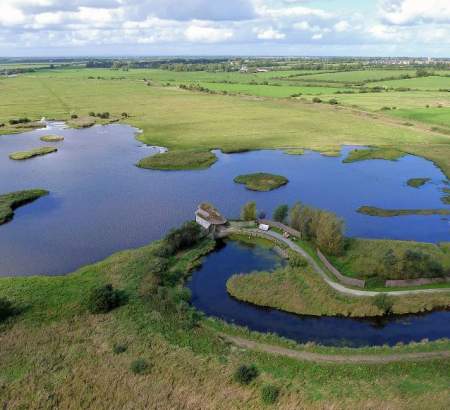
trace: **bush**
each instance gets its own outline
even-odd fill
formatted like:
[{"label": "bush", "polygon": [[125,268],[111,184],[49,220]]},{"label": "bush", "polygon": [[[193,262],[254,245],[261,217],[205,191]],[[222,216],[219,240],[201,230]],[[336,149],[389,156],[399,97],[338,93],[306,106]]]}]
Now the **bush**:
[{"label": "bush", "polygon": [[128,349],[127,345],[121,344],[114,344],[113,348],[113,352],[116,354],[119,354],[124,353]]},{"label": "bush", "polygon": [[307,260],[303,257],[295,253],[291,253],[289,259],[289,266],[293,268],[303,268],[307,266],[308,266],[308,264]]},{"label": "bush", "polygon": [[385,315],[392,313],[393,303],[393,302],[389,297],[389,296],[383,293],[380,294],[374,297],[373,301],[373,305],[375,306]]},{"label": "bush", "polygon": [[266,385],[262,387],[261,392],[261,399],[264,404],[273,404],[277,401],[279,396],[280,390],[279,388],[273,385]]},{"label": "bush", "polygon": [[4,321],[5,320],[14,314],[14,309],[12,304],[9,300],[2,298],[0,298],[0,322]]},{"label": "bush", "polygon": [[72,114],[71,117],[71,119],[77,119],[78,117],[78,115],[74,114]]},{"label": "bush", "polygon": [[107,313],[122,304],[123,298],[120,291],[114,289],[111,283],[97,288],[92,289],[90,294],[88,298],[87,305],[90,312],[95,314],[100,313]]},{"label": "bush", "polygon": [[338,104],[338,100],[337,100],[333,98],[334,99],[331,99],[327,102],[332,105],[336,105]]},{"label": "bush", "polygon": [[140,375],[146,374],[148,373],[150,369],[150,364],[144,359],[140,358],[133,361],[130,366],[131,371],[135,374]]},{"label": "bush", "polygon": [[128,113],[124,112],[120,115],[124,118],[127,118],[129,116]]},{"label": "bush", "polygon": [[102,113],[98,113],[97,116],[98,117],[102,119],[109,119],[110,117],[110,113],[108,112],[104,112]]},{"label": "bush", "polygon": [[178,251],[188,248],[195,244],[201,239],[202,235],[201,228],[196,222],[192,221],[184,224],[181,228],[172,230],[166,237],[167,246],[171,248],[166,249],[168,250],[171,249],[171,255]]},{"label": "bush", "polygon": [[249,365],[251,366],[242,365],[237,368],[234,375],[234,380],[240,384],[243,385],[247,385],[251,383],[259,374],[258,370],[255,365]]},{"label": "bush", "polygon": [[312,100],[313,103],[320,103],[323,101],[318,97],[314,97]]},{"label": "bush", "polygon": [[88,113],[89,116],[94,117],[96,116],[96,113],[92,111]]}]

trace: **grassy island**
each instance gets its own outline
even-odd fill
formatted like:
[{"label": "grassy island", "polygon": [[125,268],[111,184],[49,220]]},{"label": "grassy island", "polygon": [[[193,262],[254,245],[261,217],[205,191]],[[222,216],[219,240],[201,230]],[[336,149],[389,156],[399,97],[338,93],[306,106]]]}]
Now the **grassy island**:
[{"label": "grassy island", "polygon": [[56,135],[46,135],[41,137],[40,140],[44,142],[59,142],[64,140],[64,137]]},{"label": "grassy island", "polygon": [[39,148],[34,149],[27,151],[23,151],[15,152],[9,155],[9,158],[13,160],[24,160],[39,156],[41,156],[56,152],[58,151],[58,149],[54,147],[41,147]]},{"label": "grassy island", "polygon": [[14,215],[14,210],[19,207],[34,201],[43,196],[48,195],[48,191],[40,189],[35,189],[31,190],[27,190],[14,192],[6,194],[0,195],[0,225],[4,224],[12,219]]},{"label": "grassy island", "polygon": [[283,176],[276,175],[267,173],[256,173],[254,174],[241,175],[234,178],[234,182],[245,185],[247,189],[255,191],[265,192],[273,190],[285,185],[290,181]]},{"label": "grassy island", "polygon": [[407,181],[407,185],[414,188],[419,188],[431,181],[431,179],[429,178],[412,178]]},{"label": "grassy island", "polygon": [[376,207],[368,206],[362,206],[356,211],[360,213],[371,216],[384,217],[406,216],[411,215],[423,215],[427,216],[432,215],[444,215],[442,216],[450,215],[450,210],[446,209],[385,209]]},{"label": "grassy island", "polygon": [[377,159],[395,161],[405,156],[406,153],[394,148],[370,148],[366,149],[356,149],[351,151],[348,156],[344,159],[343,163],[350,163],[367,160],[373,160]]},{"label": "grassy island", "polygon": [[136,165],[141,168],[159,170],[195,170],[208,168],[217,161],[217,157],[212,152],[206,151],[167,151],[169,152],[162,153],[147,157],[139,161],[140,162]]}]

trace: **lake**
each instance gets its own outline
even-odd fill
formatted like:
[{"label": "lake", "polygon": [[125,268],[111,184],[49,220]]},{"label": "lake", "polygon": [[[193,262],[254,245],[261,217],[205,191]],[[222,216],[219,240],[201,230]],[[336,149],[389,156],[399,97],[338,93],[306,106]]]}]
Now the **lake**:
[{"label": "lake", "polygon": [[[134,164],[143,157],[158,152],[157,148],[146,147],[135,139],[136,129],[125,125],[98,126],[79,130],[64,128],[59,124],[50,124],[50,128],[13,135],[0,135],[0,192],[5,193],[23,189],[42,188],[49,190],[51,195],[16,210],[14,221],[0,227],[0,275],[54,275],[68,273],[83,265],[98,261],[119,250],[140,246],[160,238],[172,228],[193,217],[197,204],[202,201],[212,202],[228,217],[238,217],[241,205],[250,200],[256,200],[259,209],[270,215],[274,208],[281,203],[293,204],[298,199],[308,204],[333,211],[345,219],[348,235],[370,238],[408,239],[431,242],[450,241],[450,225],[448,219],[438,216],[413,216],[389,218],[377,218],[359,214],[355,211],[362,205],[390,208],[445,208],[440,199],[445,176],[432,162],[411,155],[394,162],[380,160],[343,164],[342,159],[352,147],[344,147],[341,158],[330,158],[311,151],[302,156],[291,156],[275,149],[228,155],[217,151],[219,159],[210,169],[199,171],[155,171],[139,169]],[[268,193],[251,192],[232,181],[236,175],[261,171],[279,174],[289,177],[290,183],[286,186]],[[8,153],[52,144],[60,148],[57,153],[21,162],[9,160]],[[412,177],[428,177],[433,181],[419,189],[408,187],[405,182]],[[45,134],[57,134],[65,137],[65,141],[55,144],[43,143],[38,139]]]},{"label": "lake", "polygon": [[268,308],[261,308],[232,298],[226,291],[226,282],[234,273],[249,273],[253,271],[271,271],[283,263],[282,259],[271,250],[234,241],[226,241],[217,250],[206,257],[201,267],[193,273],[189,284],[192,294],[192,304],[207,315],[216,317],[230,323],[247,327],[251,330],[265,333],[272,332],[301,343],[316,342],[324,345],[356,347],[360,346],[393,345],[400,342],[407,343],[414,341],[418,342],[424,339],[433,340],[450,336],[450,311],[436,312],[420,315],[407,315],[387,318],[365,319],[358,319],[338,317],[323,317],[301,316]]}]

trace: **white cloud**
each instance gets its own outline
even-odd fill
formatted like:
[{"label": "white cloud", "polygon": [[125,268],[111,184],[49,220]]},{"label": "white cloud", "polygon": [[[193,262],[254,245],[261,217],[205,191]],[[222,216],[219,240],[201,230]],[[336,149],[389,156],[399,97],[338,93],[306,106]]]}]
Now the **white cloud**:
[{"label": "white cloud", "polygon": [[350,27],[350,25],[347,21],[343,20],[340,21],[334,25],[334,28],[336,32],[344,32],[349,31]]},{"label": "white cloud", "polygon": [[0,28],[2,25],[7,26],[11,26],[20,24],[25,21],[25,16],[23,12],[18,8],[17,8],[12,5],[8,4],[3,4],[0,15]]},{"label": "white cloud", "polygon": [[263,40],[281,40],[285,38],[286,36],[285,34],[277,30],[275,30],[271,27],[267,29],[257,30],[257,38]]},{"label": "white cloud", "polygon": [[186,39],[191,42],[196,42],[213,43],[222,42],[231,39],[233,36],[233,31],[228,29],[220,28],[216,28],[205,26],[193,24],[186,29],[185,34]]},{"label": "white cloud", "polygon": [[317,33],[319,34],[315,34],[312,36],[312,40],[319,40],[323,38],[323,34],[321,33]]},{"label": "white cloud", "polygon": [[380,5],[381,17],[388,23],[398,25],[416,24],[429,22],[444,23],[450,23],[450,0],[383,0]]}]

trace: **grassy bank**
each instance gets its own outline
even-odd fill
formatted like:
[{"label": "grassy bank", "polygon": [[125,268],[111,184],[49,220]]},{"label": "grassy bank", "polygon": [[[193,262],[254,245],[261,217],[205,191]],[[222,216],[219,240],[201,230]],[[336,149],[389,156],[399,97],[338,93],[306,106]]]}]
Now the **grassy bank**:
[{"label": "grassy bank", "polygon": [[[372,298],[356,297],[345,296],[333,290],[309,267],[302,268],[286,267],[272,272],[257,272],[249,274],[237,275],[232,276],[227,283],[227,290],[233,297],[259,306],[270,307],[293,313],[317,316],[335,316],[368,317],[379,316],[385,313],[375,306]],[[438,308],[450,308],[450,298],[442,293],[435,295],[417,295],[392,298],[393,305],[392,310],[394,314],[401,314],[423,312]]]},{"label": "grassy bank", "polygon": [[370,148],[368,149],[356,149],[351,151],[348,156],[344,159],[343,163],[350,163],[360,161],[378,159],[396,161],[407,154],[394,148]]},{"label": "grassy bank", "polygon": [[360,213],[371,216],[384,217],[409,216],[407,215],[421,215],[425,216],[436,215],[444,215],[442,216],[450,215],[450,210],[446,209],[385,209],[376,207],[368,206],[362,206],[356,211]]},{"label": "grassy bank", "polygon": [[57,148],[53,147],[39,147],[41,148],[37,148],[27,151],[22,151],[11,153],[9,156],[10,159],[15,160],[24,160],[39,156],[41,156],[56,152],[58,151]]},{"label": "grassy bank", "polygon": [[36,189],[32,190],[27,190],[14,192],[6,194],[0,195],[0,225],[1,225],[11,220],[14,216],[14,210],[19,207],[34,201],[43,196],[48,195],[48,191],[40,189]]},{"label": "grassy bank", "polygon": [[59,142],[64,140],[64,137],[56,135],[46,135],[41,137],[40,140],[44,142]]},{"label": "grassy bank", "polygon": [[[211,242],[203,242],[170,258],[162,270],[161,249],[165,245],[163,240],[139,249],[117,253],[104,261],[63,277],[0,278],[0,297],[8,297],[20,310],[20,314],[0,325],[0,359],[1,403],[11,408],[52,407],[69,408],[75,403],[83,407],[146,408],[158,405],[163,408],[177,408],[182,402],[187,409],[209,408],[222,409],[266,409],[260,400],[260,388],[271,382],[282,388],[278,407],[318,409],[331,405],[337,409],[370,407],[376,409],[383,409],[393,404],[400,409],[422,409],[431,399],[444,409],[448,404],[448,377],[450,362],[446,360],[412,363],[395,363],[386,365],[316,364],[248,350],[234,349],[217,335],[216,329],[242,334],[249,338],[264,338],[275,344],[289,343],[272,335],[259,335],[212,320],[202,320],[195,325],[183,301],[173,296],[184,294],[178,284],[211,248]],[[108,282],[127,293],[128,303],[108,314],[92,315],[87,311],[85,302],[91,288]],[[256,365],[261,375],[248,386],[241,386],[233,381],[233,371],[243,363]],[[129,368],[138,357],[150,364],[147,374],[136,375]],[[437,343],[395,347],[396,352],[425,349],[429,346],[441,346]],[[312,345],[303,348],[338,353],[340,348],[319,348]],[[345,354],[372,349],[342,349]],[[382,354],[392,349],[378,348],[372,351]],[[157,277],[163,279],[165,291],[159,290],[162,284]]]},{"label": "grassy bank", "polygon": [[192,170],[205,169],[209,167],[217,161],[217,157],[212,152],[198,151],[167,151],[169,152],[162,153],[147,157],[139,161],[138,167],[147,169],[162,170]]},{"label": "grassy bank", "polygon": [[264,192],[274,190],[289,183],[289,180],[283,176],[266,173],[256,173],[254,174],[241,175],[234,178],[234,182],[245,185],[247,189],[251,190],[256,191]]}]

